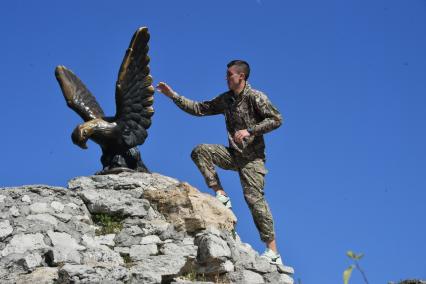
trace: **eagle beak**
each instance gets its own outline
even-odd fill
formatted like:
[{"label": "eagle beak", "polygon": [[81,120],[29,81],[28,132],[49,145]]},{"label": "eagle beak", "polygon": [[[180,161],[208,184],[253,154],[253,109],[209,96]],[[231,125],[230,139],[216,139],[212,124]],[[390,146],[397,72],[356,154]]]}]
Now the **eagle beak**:
[{"label": "eagle beak", "polygon": [[71,136],[73,143],[83,149],[87,149],[88,148],[86,144],[86,143],[88,139],[87,130],[83,127],[80,125],[74,129],[74,130]]},{"label": "eagle beak", "polygon": [[83,149],[87,149],[88,148],[86,144],[87,143],[85,143],[78,144],[79,147]]}]

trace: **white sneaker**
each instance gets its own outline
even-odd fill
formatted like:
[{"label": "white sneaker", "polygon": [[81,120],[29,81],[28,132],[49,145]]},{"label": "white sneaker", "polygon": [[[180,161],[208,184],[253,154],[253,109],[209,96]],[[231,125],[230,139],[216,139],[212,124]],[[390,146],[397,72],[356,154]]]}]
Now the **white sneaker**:
[{"label": "white sneaker", "polygon": [[268,249],[264,250],[266,251],[260,256],[268,259],[270,263],[276,264],[283,265],[283,263],[280,254],[279,254],[268,248]]},{"label": "white sneaker", "polygon": [[216,199],[220,201],[226,208],[231,209],[232,207],[232,205],[229,197],[224,195],[217,192],[216,193]]}]

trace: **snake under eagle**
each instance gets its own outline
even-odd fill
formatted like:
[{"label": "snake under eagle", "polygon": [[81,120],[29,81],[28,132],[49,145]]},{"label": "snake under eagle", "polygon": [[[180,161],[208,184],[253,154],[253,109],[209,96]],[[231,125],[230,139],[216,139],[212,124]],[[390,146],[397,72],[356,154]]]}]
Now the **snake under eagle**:
[{"label": "snake under eagle", "polygon": [[104,169],[97,174],[117,173],[124,171],[136,171],[149,172],[142,160],[137,146],[143,144],[148,135],[147,130],[151,124],[151,119],[154,113],[153,104],[154,87],[152,85],[152,79],[149,66],[150,59],[147,54],[149,49],[148,43],[150,36],[147,27],[141,27],[134,33],[119,70],[115,93],[116,113],[114,117],[107,117],[93,95],[76,75],[64,66],[57,66],[55,72],[56,76],[67,104],[71,108],[83,119],[84,123],[77,126],[71,136],[73,143],[84,149],[88,148],[86,143],[89,138],[102,148],[101,161]]}]

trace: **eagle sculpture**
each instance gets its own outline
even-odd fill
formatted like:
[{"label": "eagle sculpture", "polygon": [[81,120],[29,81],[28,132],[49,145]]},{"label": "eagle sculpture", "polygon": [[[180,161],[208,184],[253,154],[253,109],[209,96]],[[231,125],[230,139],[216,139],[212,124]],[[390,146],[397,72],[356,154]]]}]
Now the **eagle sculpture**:
[{"label": "eagle sculpture", "polygon": [[147,54],[149,49],[148,42],[150,37],[147,27],[142,27],[135,32],[125,55],[119,71],[115,89],[116,114],[112,117],[107,117],[93,95],[76,75],[64,66],[56,66],[55,75],[58,81],[68,106],[76,112],[85,121],[74,129],[71,136],[73,143],[84,149],[88,148],[86,143],[89,138],[102,148],[101,162],[104,168],[96,174],[104,174],[117,173],[125,171],[136,171],[149,172],[142,160],[137,145],[143,144],[148,135],[147,130],[151,124],[151,119],[154,113],[153,104],[154,89],[148,64],[150,60]]}]

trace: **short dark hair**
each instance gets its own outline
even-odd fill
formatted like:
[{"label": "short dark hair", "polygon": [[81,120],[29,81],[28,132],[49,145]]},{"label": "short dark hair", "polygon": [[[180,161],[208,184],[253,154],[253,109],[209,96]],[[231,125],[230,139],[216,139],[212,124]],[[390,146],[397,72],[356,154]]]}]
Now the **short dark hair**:
[{"label": "short dark hair", "polygon": [[245,80],[248,80],[250,73],[250,68],[249,64],[245,61],[241,60],[233,60],[227,64],[228,69],[229,68],[234,65],[237,66],[240,72],[245,74]]}]

